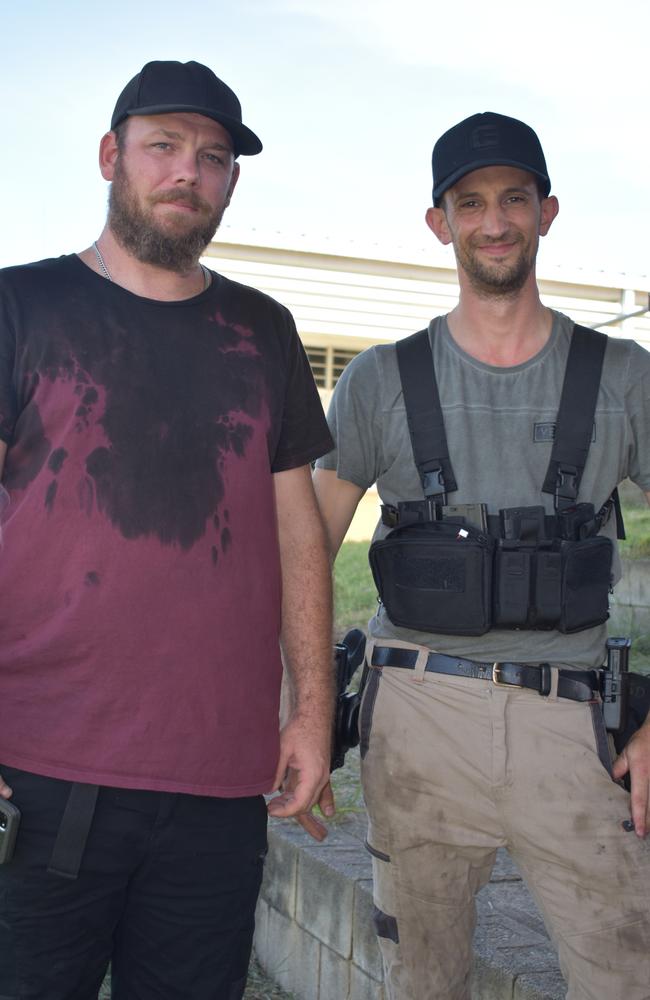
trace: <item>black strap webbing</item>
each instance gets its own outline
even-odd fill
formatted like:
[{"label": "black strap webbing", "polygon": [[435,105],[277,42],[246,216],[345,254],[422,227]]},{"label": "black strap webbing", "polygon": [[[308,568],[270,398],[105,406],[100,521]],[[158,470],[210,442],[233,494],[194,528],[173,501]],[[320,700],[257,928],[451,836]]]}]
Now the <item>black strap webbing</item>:
[{"label": "black strap webbing", "polygon": [[77,878],[95,810],[99,786],[90,784],[72,783],[48,867],[48,872],[72,879]]},{"label": "black strap webbing", "polygon": [[589,448],[592,440],[595,412],[604,357],[607,344],[607,335],[575,324],[571,341],[556,423],[554,441],[551,456],[542,491],[554,495],[556,509],[576,502]]},{"label": "black strap webbing", "polygon": [[428,330],[424,329],[396,343],[397,357],[405,404],[409,432],[415,461],[426,497],[440,495],[443,503],[442,495],[458,490],[450,460]]},{"label": "black strap webbing", "polygon": [[618,540],[626,540],[626,535],[623,516],[618,488],[616,488],[611,495],[611,499],[613,503],[616,523],[616,536]]},{"label": "black strap webbing", "polygon": [[[556,510],[576,502],[593,432],[595,412],[607,340],[607,335],[575,324],[568,356],[558,412],[552,453],[542,490],[554,496]],[[447,500],[445,495],[458,489],[451,464],[428,330],[424,329],[396,343],[396,350],[409,430],[414,457],[426,497],[439,497],[442,504]],[[617,537],[625,537],[617,490],[612,494],[617,520]]]}]

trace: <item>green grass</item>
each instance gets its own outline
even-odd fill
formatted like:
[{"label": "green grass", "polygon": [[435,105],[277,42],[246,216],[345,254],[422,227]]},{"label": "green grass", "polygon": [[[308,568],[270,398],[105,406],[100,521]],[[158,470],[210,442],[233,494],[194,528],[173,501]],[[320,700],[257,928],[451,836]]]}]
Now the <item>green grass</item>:
[{"label": "green grass", "polygon": [[263,971],[253,955],[248,973],[248,979],[246,989],[243,1000],[293,1000],[293,994],[286,993]]},{"label": "green grass", "polygon": [[345,542],[341,548],[335,564],[334,576],[336,635],[341,637],[351,628],[358,627],[365,628],[377,605],[377,595],[368,563],[368,542]]},{"label": "green grass", "polygon": [[650,558],[650,506],[640,507],[626,507],[623,512],[627,539],[619,543],[622,557],[637,559],[642,558]]}]

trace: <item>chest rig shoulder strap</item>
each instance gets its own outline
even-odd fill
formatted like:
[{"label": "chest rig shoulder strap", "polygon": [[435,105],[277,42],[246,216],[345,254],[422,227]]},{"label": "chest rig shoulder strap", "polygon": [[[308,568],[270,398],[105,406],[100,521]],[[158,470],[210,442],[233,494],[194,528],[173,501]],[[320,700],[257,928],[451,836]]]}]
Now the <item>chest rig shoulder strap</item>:
[{"label": "chest rig shoulder strap", "polygon": [[396,343],[396,351],[410,437],[415,461],[426,498],[438,498],[438,503],[445,503],[447,494],[457,489],[450,458],[428,330],[424,329]]},{"label": "chest rig shoulder strap", "polygon": [[[593,431],[596,405],[607,341],[607,335],[575,324],[572,335],[558,411],[553,447],[542,491],[553,495],[556,512],[576,503]],[[396,351],[413,453],[425,496],[430,503],[445,504],[447,494],[457,489],[448,447],[428,330],[426,329],[396,343]],[[625,537],[616,489],[609,504],[613,504],[616,511],[618,538]]]},{"label": "chest rig shoulder strap", "polygon": [[579,488],[593,433],[595,411],[607,340],[605,334],[576,325],[571,340],[561,395],[551,456],[542,491],[553,495],[556,509],[575,503],[578,496]]}]

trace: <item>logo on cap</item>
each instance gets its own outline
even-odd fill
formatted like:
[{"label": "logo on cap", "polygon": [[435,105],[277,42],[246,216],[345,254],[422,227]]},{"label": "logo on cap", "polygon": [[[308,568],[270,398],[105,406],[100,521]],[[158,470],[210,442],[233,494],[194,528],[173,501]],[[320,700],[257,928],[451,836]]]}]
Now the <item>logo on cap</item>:
[{"label": "logo on cap", "polygon": [[495,147],[499,145],[499,134],[497,128],[491,125],[480,126],[473,130],[471,138],[471,146],[476,149]]}]

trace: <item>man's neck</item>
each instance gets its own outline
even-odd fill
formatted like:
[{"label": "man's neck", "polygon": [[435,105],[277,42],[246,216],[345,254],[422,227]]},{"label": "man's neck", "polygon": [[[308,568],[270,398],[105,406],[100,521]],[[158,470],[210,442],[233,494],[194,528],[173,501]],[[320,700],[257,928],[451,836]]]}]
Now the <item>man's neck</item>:
[{"label": "man's neck", "polygon": [[77,255],[89,267],[103,277],[140,296],[161,301],[174,301],[187,299],[198,295],[205,287],[204,272],[199,262],[186,273],[180,273],[142,262],[126,251],[115,238],[107,225],[96,242],[104,264],[104,268],[93,246],[82,251]]},{"label": "man's neck", "polygon": [[534,273],[530,276],[524,287],[512,296],[488,298],[477,294],[462,273],[459,277],[461,291],[458,305],[448,314],[448,324],[452,337],[465,352],[485,363],[502,367],[511,367],[523,363],[536,355],[544,346],[550,337],[552,328],[552,312],[541,303]]}]

